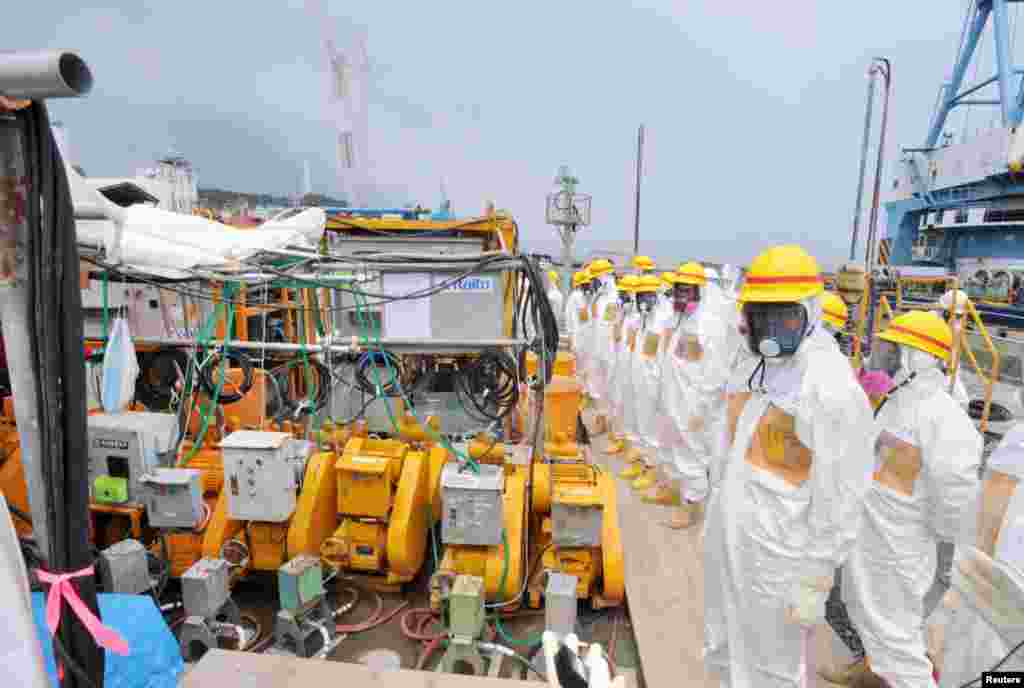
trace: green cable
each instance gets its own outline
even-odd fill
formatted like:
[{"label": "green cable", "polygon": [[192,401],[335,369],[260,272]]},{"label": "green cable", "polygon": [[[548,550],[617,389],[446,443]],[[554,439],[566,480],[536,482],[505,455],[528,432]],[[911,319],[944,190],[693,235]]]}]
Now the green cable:
[{"label": "green cable", "polygon": [[493,618],[497,632],[505,643],[511,646],[524,647],[529,647],[537,645],[542,642],[542,634],[536,634],[530,635],[522,640],[515,639],[508,634],[501,622],[499,615],[495,615]]},{"label": "green cable", "polygon": [[109,272],[104,269],[102,277],[101,296],[102,294],[102,332],[104,340],[104,349],[106,348],[109,335]]},{"label": "green cable", "polygon": [[226,283],[224,291],[226,300],[218,303],[212,315],[204,325],[198,337],[198,342],[201,348],[205,348],[212,337],[212,333],[221,312],[226,312],[227,324],[220,369],[220,375],[210,400],[202,404],[199,432],[187,456],[181,462],[186,465],[198,452],[202,448],[209,425],[210,414],[217,405],[226,377],[226,371],[229,364],[227,355],[228,351],[228,344],[232,338],[234,326],[234,303],[233,298],[236,286],[231,283]]}]

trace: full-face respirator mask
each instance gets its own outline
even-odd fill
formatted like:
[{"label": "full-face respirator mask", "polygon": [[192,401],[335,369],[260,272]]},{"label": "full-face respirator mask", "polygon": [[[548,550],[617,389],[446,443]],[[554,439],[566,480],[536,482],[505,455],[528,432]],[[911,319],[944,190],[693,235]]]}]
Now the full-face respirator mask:
[{"label": "full-face respirator mask", "polygon": [[808,334],[809,324],[808,312],[804,305],[790,302],[778,303],[767,303],[749,302],[743,305],[743,316],[740,329],[745,336],[750,351],[767,359],[790,357],[795,354],[804,338]]},{"label": "full-face respirator mask", "polygon": [[695,311],[699,304],[701,299],[701,294],[700,287],[696,285],[686,284],[675,284],[672,289],[673,309],[675,313],[684,313],[691,314]]}]

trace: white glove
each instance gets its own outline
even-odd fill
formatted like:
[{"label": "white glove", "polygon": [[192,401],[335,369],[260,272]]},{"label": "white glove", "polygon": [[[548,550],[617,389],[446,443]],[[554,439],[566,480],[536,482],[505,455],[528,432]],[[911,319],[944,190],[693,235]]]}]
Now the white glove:
[{"label": "white glove", "polygon": [[798,624],[805,627],[812,627],[823,622],[825,618],[825,605],[833,583],[832,576],[815,579],[806,579],[798,581],[795,585],[791,600],[786,609],[786,622],[794,624]]}]

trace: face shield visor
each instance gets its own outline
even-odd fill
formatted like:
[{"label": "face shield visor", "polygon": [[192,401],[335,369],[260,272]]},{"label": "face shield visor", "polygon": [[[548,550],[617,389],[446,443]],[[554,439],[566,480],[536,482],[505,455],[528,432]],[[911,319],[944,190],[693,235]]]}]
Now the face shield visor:
[{"label": "face shield visor", "polygon": [[633,295],[631,292],[624,290],[618,290],[618,299],[619,303],[623,306],[627,306],[633,303]]},{"label": "face shield visor", "polygon": [[699,304],[701,298],[700,287],[696,285],[686,284],[674,284],[672,291],[673,308],[675,313],[692,313]]},{"label": "face shield visor", "polygon": [[809,327],[807,310],[801,303],[786,303],[746,303],[743,307],[741,332],[745,335],[750,352],[765,358],[780,358],[795,355]]}]

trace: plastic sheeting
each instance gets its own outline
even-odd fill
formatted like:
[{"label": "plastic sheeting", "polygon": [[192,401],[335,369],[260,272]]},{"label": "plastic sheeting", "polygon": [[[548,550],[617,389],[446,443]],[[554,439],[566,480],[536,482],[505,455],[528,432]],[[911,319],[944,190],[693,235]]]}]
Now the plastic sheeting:
[{"label": "plastic sheeting", "polygon": [[[152,599],[148,596],[115,594],[101,594],[97,597],[103,623],[118,632],[126,641],[129,647],[129,655],[123,656],[107,651],[105,657],[104,688],[177,688],[179,676],[185,670],[178,644]],[[45,624],[46,596],[42,593],[32,593],[32,604],[38,639],[42,646],[46,669],[52,687],[59,688],[51,639]],[[62,614],[72,613],[65,605]]]}]

